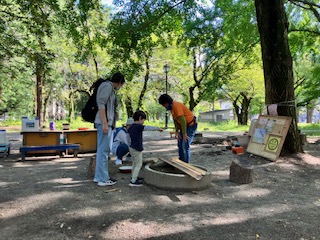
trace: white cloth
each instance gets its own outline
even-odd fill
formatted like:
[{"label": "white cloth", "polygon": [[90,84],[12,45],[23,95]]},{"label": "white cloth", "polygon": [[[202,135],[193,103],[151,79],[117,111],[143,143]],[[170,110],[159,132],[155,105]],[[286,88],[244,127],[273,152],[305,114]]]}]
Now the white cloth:
[{"label": "white cloth", "polygon": [[272,104],[268,106],[268,109],[269,115],[273,116],[277,116],[278,115],[277,110],[277,106],[279,105],[275,104]]}]

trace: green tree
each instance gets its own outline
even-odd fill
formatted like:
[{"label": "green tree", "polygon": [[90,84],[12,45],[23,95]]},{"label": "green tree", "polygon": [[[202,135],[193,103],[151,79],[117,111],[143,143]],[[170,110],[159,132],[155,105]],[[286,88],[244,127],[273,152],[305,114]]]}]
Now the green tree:
[{"label": "green tree", "polygon": [[[258,65],[252,65],[251,68],[241,70],[231,75],[230,78],[225,85],[220,88],[224,90],[223,91],[225,97],[232,102],[237,119],[239,125],[247,125],[249,115],[252,103],[255,98],[261,99],[261,97],[264,93],[263,78],[263,73],[262,68]],[[261,108],[261,103],[262,102],[256,101],[260,106],[257,106]]]},{"label": "green tree", "polygon": [[298,108],[304,106],[307,108],[307,122],[312,123],[313,112],[319,99],[320,93],[320,64],[319,57],[313,56],[313,54],[306,54],[304,58],[300,60],[296,67],[296,75],[295,73],[296,78],[295,85],[296,99],[296,103]]},{"label": "green tree", "polygon": [[42,124],[44,118],[42,109],[43,105],[43,94],[45,79],[50,77],[50,64],[54,58],[53,52],[50,51],[47,45],[49,40],[52,36],[52,28],[59,22],[61,23],[64,18],[65,9],[68,9],[68,17],[74,16],[73,20],[74,26],[69,26],[72,33],[72,27],[79,26],[79,19],[83,20],[88,18],[88,13],[90,9],[100,6],[100,1],[95,0],[85,1],[77,1],[69,0],[64,2],[56,1],[20,1],[14,0],[12,1],[2,1],[0,5],[1,23],[1,27],[4,31],[0,32],[0,38],[5,40],[0,50],[2,58],[6,57],[11,59],[15,56],[19,55],[26,59],[27,66],[34,70],[36,78],[36,89],[37,115],[40,119],[40,124]]},{"label": "green tree", "polygon": [[320,83],[319,66],[320,53],[318,45],[320,44],[320,28],[319,30],[320,16],[319,14],[320,6],[317,1],[301,1],[291,0],[287,6],[287,13],[290,24],[289,27],[289,41],[294,63],[296,104],[299,110],[304,105],[307,109],[307,122],[312,122],[313,111],[320,95],[318,87]]},{"label": "green tree", "polygon": [[[239,70],[236,66],[242,66],[236,63],[241,59],[245,59],[245,64],[248,65],[256,60],[256,56],[252,56],[252,49],[258,42],[258,32],[254,21],[251,20],[255,17],[253,11],[254,7],[252,3],[245,1],[216,1],[213,7],[201,9],[202,15],[195,20],[185,23],[188,27],[186,33],[188,37],[187,41],[192,49],[193,53],[197,52],[194,56],[193,71],[194,85],[189,89],[190,97],[190,108],[194,108],[201,100],[215,99],[216,91],[220,86],[227,82],[231,75]],[[195,87],[199,88],[197,101],[193,95]],[[195,59],[202,59],[196,63]]]}]

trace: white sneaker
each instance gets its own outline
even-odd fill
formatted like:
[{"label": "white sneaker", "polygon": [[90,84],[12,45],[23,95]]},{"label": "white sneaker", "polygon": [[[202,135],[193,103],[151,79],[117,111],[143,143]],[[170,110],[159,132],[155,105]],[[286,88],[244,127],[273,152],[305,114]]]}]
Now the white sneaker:
[{"label": "white sneaker", "polygon": [[118,159],[115,161],[115,165],[122,165],[122,160]]},{"label": "white sneaker", "polygon": [[111,186],[117,183],[117,180],[110,178],[109,180],[102,182],[98,182],[98,184],[96,185],[101,186]]}]

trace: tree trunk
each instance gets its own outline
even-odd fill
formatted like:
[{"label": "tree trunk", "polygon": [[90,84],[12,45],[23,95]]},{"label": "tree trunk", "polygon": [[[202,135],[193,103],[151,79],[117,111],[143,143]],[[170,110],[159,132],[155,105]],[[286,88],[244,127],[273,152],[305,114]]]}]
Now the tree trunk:
[{"label": "tree trunk", "polygon": [[125,100],[125,104],[127,113],[127,117],[131,117],[133,116],[133,112],[132,101],[130,96],[127,96]]},{"label": "tree trunk", "polygon": [[236,101],[233,101],[234,111],[236,115],[237,119],[238,125],[242,125],[240,124],[241,118],[240,111],[239,106],[238,106]]},{"label": "tree trunk", "polygon": [[314,107],[312,106],[306,106],[307,108],[307,123],[312,123],[313,117]]},{"label": "tree trunk", "polygon": [[68,119],[69,123],[70,121],[71,123],[74,118],[74,94],[75,94],[72,90],[69,94],[69,104]]},{"label": "tree trunk", "polygon": [[99,74],[98,63],[95,57],[93,55],[93,59],[95,67],[96,75],[96,79],[98,79],[99,78]]},{"label": "tree trunk", "polygon": [[43,64],[41,63],[41,59],[38,58],[40,57],[39,55],[35,62],[36,66],[36,95],[37,101],[36,99],[37,105],[36,114],[39,119],[39,126],[42,127],[43,123],[42,108],[42,96],[43,78],[43,72],[44,74]]},{"label": "tree trunk", "polygon": [[147,89],[148,81],[149,81],[150,69],[148,59],[149,61],[149,57],[146,53],[145,55],[146,58],[145,63],[146,71],[144,79],[144,84],[141,92],[139,97],[137,109],[141,109],[142,103],[142,101],[144,97],[145,93]]},{"label": "tree trunk", "polygon": [[266,104],[278,104],[278,115],[283,116],[289,116],[293,119],[282,150],[290,153],[295,153],[303,151],[296,120],[296,108],[294,104],[294,84],[292,63],[292,59],[288,42],[288,24],[284,7],[284,2],[281,0],[255,0],[255,5],[259,32],[260,34],[265,84],[265,88]]},{"label": "tree trunk", "polygon": [[[236,113],[238,125],[247,125],[248,119],[248,111],[252,98],[250,97],[248,98],[244,93],[240,93],[234,101],[233,100],[234,112]],[[241,96],[242,96],[242,98],[241,107],[238,106],[238,101]]]},{"label": "tree trunk", "polygon": [[43,105],[43,113],[44,111],[43,118],[43,122],[45,122],[47,118],[47,109],[49,98],[48,96],[50,95],[50,93],[47,97],[44,98]]},{"label": "tree trunk", "polygon": [[243,125],[247,125],[248,120],[248,116],[250,103],[252,99],[251,97],[248,98],[245,93],[242,92],[240,93],[243,98],[242,100],[241,109],[241,119],[240,124]]},{"label": "tree trunk", "polygon": [[193,86],[189,87],[189,98],[190,96],[189,104],[189,108],[192,112],[195,107],[196,106],[194,96],[194,92],[196,85],[198,81],[197,78],[197,73],[196,75],[197,69],[197,62],[195,48],[192,50],[193,58],[193,79],[195,83]]},{"label": "tree trunk", "polygon": [[[189,108],[192,112],[193,111],[195,107],[199,104],[203,97],[204,93],[204,87],[202,84],[202,83],[207,76],[206,77],[206,73],[208,70],[208,66],[205,66],[204,68],[205,70],[202,69],[201,71],[200,78],[198,78],[197,73],[197,69],[198,71],[199,67],[197,67],[197,54],[195,48],[192,50],[193,58],[193,80],[194,82],[192,86],[190,87],[189,88]],[[198,91],[196,92],[195,90],[197,89]],[[194,97],[197,96],[197,98]]]}]

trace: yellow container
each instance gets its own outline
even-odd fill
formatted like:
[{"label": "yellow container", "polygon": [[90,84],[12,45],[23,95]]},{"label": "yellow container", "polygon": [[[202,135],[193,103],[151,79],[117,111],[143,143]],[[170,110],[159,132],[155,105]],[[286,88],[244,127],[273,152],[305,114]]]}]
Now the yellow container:
[{"label": "yellow container", "polygon": [[[34,131],[32,132],[22,132],[23,138],[23,145],[26,146],[38,146],[55,145],[59,145],[60,134],[64,133],[61,131]],[[26,153],[28,154],[40,154],[55,153],[59,154],[61,152],[54,150],[45,150],[43,151],[36,151],[32,152],[32,151]]]},{"label": "yellow container", "polygon": [[[96,152],[97,150],[97,130],[93,129],[88,129],[90,130],[74,130],[64,131],[64,132],[66,143],[75,144],[80,144],[80,147],[79,152],[84,153]],[[73,150],[68,151],[72,153]]]}]

